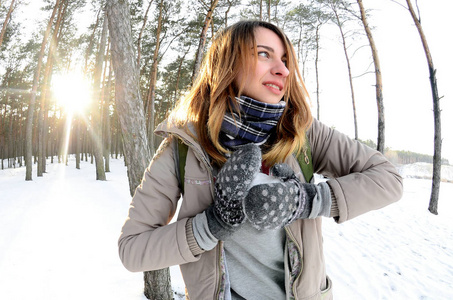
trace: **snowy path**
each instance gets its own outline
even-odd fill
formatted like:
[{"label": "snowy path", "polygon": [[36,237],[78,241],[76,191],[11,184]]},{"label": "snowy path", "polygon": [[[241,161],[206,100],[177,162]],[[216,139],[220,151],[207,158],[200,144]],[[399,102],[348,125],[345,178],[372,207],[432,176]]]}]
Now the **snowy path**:
[{"label": "snowy path", "polygon": [[142,295],[141,286],[142,274],[129,272],[122,266],[117,253],[117,238],[126,216],[130,198],[127,185],[126,170],[118,160],[112,167],[112,172],[108,174],[108,181],[100,182],[95,180],[94,166],[84,162],[81,169],[76,171],[74,162],[67,167],[60,164],[48,165],[48,172],[41,178],[35,178],[30,182],[24,182],[24,169],[1,171],[0,188],[0,229],[0,299],[147,299]]},{"label": "snowy path", "polygon": [[[126,217],[130,199],[125,167],[121,160],[111,160],[111,171],[104,182],[95,181],[94,165],[83,162],[81,170],[75,170],[75,161],[70,161],[68,167],[61,164],[49,164],[45,176],[25,183],[25,168],[0,170],[0,298],[9,300],[30,299],[46,300],[53,299],[146,299],[142,294],[142,273],[130,273],[122,266],[117,253],[117,239],[122,225]],[[405,179],[405,195],[401,201],[382,210],[370,213],[340,225],[327,218],[324,222],[324,238],[328,274],[334,280],[334,299],[453,299],[453,217],[453,183],[442,183],[438,217],[426,211],[431,187],[429,180]],[[172,268],[173,285],[179,293],[184,290],[177,268]]]}]

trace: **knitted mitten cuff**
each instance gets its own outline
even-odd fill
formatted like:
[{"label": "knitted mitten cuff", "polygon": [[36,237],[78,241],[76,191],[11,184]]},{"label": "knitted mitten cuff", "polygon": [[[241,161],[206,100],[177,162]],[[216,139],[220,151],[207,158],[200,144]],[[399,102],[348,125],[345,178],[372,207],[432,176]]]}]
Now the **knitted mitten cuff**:
[{"label": "knitted mitten cuff", "polygon": [[204,251],[212,250],[216,246],[218,242],[218,238],[211,232],[211,229],[208,223],[206,210],[203,212],[196,215],[191,221],[193,230],[193,234],[197,243],[200,248]]},{"label": "knitted mitten cuff", "polygon": [[314,189],[315,194],[313,195],[311,203],[311,207],[309,211],[307,218],[312,219],[322,216],[326,217],[330,217],[331,205],[332,204],[330,188],[328,184],[324,182],[320,182],[320,183],[311,185]]}]

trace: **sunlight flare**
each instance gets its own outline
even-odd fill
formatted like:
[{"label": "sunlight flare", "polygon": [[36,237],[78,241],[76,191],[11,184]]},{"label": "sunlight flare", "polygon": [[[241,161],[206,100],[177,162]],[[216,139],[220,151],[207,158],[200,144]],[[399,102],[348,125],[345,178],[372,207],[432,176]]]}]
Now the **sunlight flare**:
[{"label": "sunlight flare", "polygon": [[88,106],[91,101],[91,96],[92,90],[89,82],[81,73],[73,72],[62,74],[54,74],[52,81],[52,92],[57,105],[64,109],[67,113],[72,115],[77,113],[81,114]]}]

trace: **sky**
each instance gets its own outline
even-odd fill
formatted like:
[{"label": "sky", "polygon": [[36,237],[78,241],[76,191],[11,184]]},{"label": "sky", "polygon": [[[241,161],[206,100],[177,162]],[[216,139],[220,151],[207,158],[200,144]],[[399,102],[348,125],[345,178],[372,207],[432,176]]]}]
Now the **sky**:
[{"label": "sky", "polygon": [[[384,105],[386,128],[386,147],[395,150],[405,150],[432,155],[434,150],[434,126],[433,107],[427,62],[418,32],[408,11],[399,5],[387,0],[362,0],[366,10],[372,9],[368,21],[370,26],[374,27],[372,31],[378,51],[382,70]],[[441,101],[442,117],[442,157],[447,158],[453,165],[453,136],[451,132],[453,125],[453,87],[450,83],[453,79],[450,71],[453,66],[453,58],[450,53],[453,42],[451,34],[445,31],[452,26],[448,22],[450,13],[453,9],[453,2],[446,0],[418,0],[421,15],[422,25],[430,48],[437,74],[439,96],[443,97]],[[320,79],[320,120],[330,126],[334,127],[354,138],[354,126],[350,91],[345,60],[341,43],[338,34],[338,29],[333,26],[325,26],[323,30],[319,65]],[[359,138],[363,140],[370,139],[377,142],[377,111],[374,73],[353,79],[356,101]],[[361,75],[371,62],[371,50],[364,46],[352,59],[353,75]],[[316,99],[313,69],[307,76],[306,84],[311,96],[313,114],[316,115]],[[40,5],[40,1],[33,0],[23,15],[30,15],[29,20],[33,20]]]},{"label": "sky", "polygon": [[[386,146],[394,150],[408,150],[432,155],[434,150],[434,127],[433,106],[427,61],[418,32],[408,11],[398,5],[387,0],[374,1],[364,0],[363,3],[366,9],[372,9],[368,21],[370,25],[375,27],[372,31],[380,59],[383,81],[384,106],[386,126]],[[452,36],[445,30],[451,27],[448,14],[453,10],[453,2],[445,0],[419,1],[422,23],[437,73],[439,97],[441,95],[443,149],[441,155],[453,164],[453,137],[451,133],[453,126],[453,90],[451,69],[453,65],[453,58],[451,54]],[[347,69],[341,44],[336,34],[337,28],[328,28],[332,35],[320,42],[323,48],[320,65],[321,88],[322,92],[320,98],[321,112],[320,120],[353,137],[354,133],[352,108]],[[374,73],[354,79],[358,120],[359,138],[363,140],[371,139],[377,141],[377,111]],[[364,69],[354,67],[358,64],[356,59],[370,59],[371,55],[369,48],[363,48],[353,62],[353,75],[361,74]],[[315,86],[309,81],[308,86],[315,106]]]}]

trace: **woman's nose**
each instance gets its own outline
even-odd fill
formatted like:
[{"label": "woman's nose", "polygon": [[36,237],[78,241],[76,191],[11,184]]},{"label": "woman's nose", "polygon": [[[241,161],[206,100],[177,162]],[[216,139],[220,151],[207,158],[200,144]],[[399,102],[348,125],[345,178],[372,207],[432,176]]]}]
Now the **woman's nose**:
[{"label": "woman's nose", "polygon": [[286,77],[289,75],[289,71],[287,67],[286,68],[286,63],[282,61],[277,61],[272,70],[272,74],[275,75],[279,76]]}]

